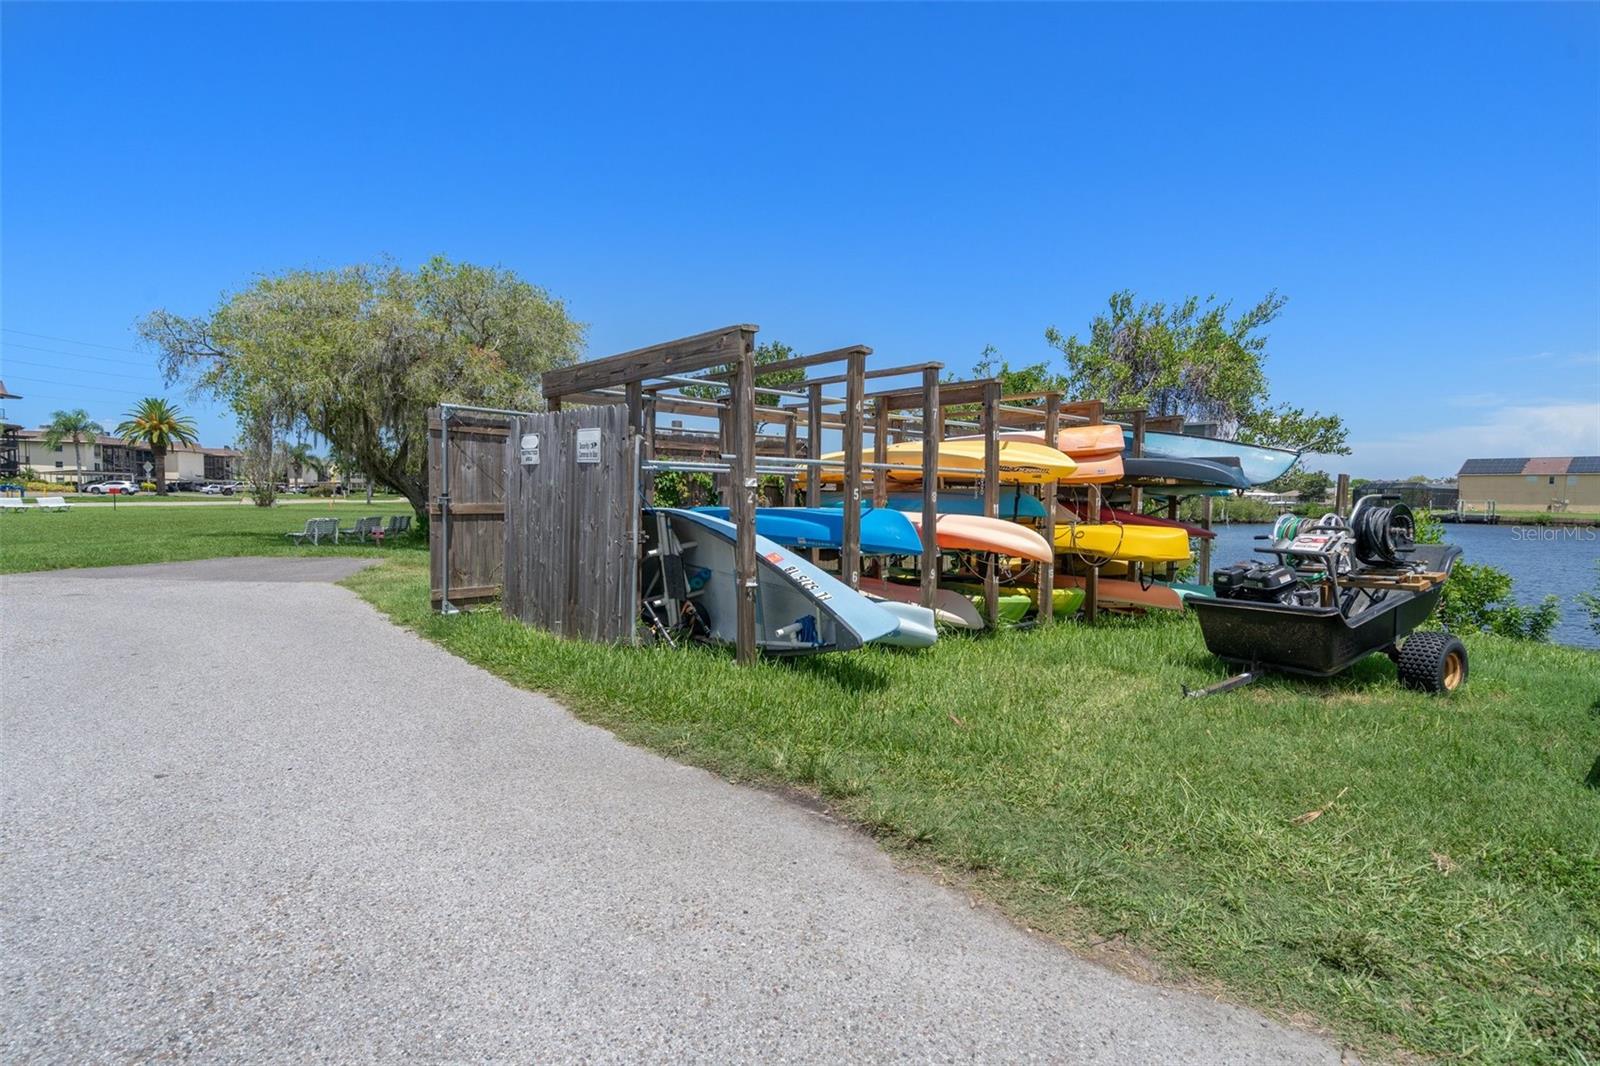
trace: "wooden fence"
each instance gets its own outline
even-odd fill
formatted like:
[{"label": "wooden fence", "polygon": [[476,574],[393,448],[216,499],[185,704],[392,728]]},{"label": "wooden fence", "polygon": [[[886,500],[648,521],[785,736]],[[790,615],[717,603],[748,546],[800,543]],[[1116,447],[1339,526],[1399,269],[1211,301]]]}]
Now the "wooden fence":
[{"label": "wooden fence", "polygon": [[505,470],[504,613],[563,636],[602,642],[619,642],[633,639],[636,619],[636,531],[639,513],[636,435],[630,432],[628,408],[615,404],[522,416],[510,421],[510,432],[499,458]]},{"label": "wooden fence", "polygon": [[[430,587],[432,608],[442,609],[445,598],[456,608],[489,601],[501,594],[504,566],[505,482],[507,427],[508,416],[449,409],[447,434],[440,407],[429,410]],[[441,505],[441,498],[448,493],[448,516]]]}]

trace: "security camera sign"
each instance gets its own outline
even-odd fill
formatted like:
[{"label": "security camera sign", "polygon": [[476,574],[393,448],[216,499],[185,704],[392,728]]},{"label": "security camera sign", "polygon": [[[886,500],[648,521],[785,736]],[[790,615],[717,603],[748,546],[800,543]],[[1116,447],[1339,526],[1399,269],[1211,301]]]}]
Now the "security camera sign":
[{"label": "security camera sign", "polygon": [[520,464],[526,466],[539,465],[539,446],[540,442],[538,434],[523,434],[520,439]]},{"label": "security camera sign", "polygon": [[579,428],[576,434],[576,461],[580,464],[598,464],[601,460],[601,450],[602,432],[600,428]]}]

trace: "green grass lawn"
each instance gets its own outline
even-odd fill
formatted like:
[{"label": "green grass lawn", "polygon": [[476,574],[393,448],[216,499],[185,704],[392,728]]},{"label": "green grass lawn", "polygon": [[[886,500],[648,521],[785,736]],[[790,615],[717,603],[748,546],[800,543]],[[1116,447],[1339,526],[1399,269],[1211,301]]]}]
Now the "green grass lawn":
[{"label": "green grass lawn", "polygon": [[207,506],[157,506],[128,503],[74,506],[67,512],[0,514],[0,573],[174,561],[233,556],[308,554],[375,554],[423,547],[420,536],[398,547],[379,548],[347,543],[336,546],[296,546],[284,534],[302,529],[309,518],[339,516],[342,527],[351,527],[359,516],[412,513],[409,505],[384,502],[328,505],[326,499],[317,505],[259,508],[248,503]]},{"label": "green grass lawn", "polygon": [[[44,495],[60,495],[70,503],[77,504],[114,506],[204,503],[208,505],[253,506],[248,498],[241,494],[229,496],[207,494],[199,492],[170,492],[165,497],[152,492],[142,492],[133,496],[118,496],[114,501],[111,496],[67,491],[60,493],[29,493],[28,500]],[[291,505],[328,504],[330,497],[315,497],[308,494],[278,494],[275,505]],[[359,492],[352,495],[332,498],[337,506],[366,506],[364,494]],[[375,494],[374,504],[403,504],[405,499],[395,494]]]},{"label": "green grass lawn", "polygon": [[737,778],[812,792],[911,861],[927,864],[1036,928],[1094,955],[1195,983],[1284,1016],[1315,1021],[1369,1052],[1509,1063],[1600,1061],[1600,666],[1595,653],[1474,636],[1471,683],[1448,701],[1400,689],[1386,659],[1369,660],[1332,684],[1275,679],[1204,701],[1185,701],[1178,688],[1223,677],[1190,618],[1170,617],[946,639],[924,654],[875,649],[737,668],[723,651],[607,648],[559,640],[485,610],[449,619],[428,613],[423,556],[416,552],[350,578],[346,584],[394,619],[517,685],[559,695],[580,715],[632,741]]}]

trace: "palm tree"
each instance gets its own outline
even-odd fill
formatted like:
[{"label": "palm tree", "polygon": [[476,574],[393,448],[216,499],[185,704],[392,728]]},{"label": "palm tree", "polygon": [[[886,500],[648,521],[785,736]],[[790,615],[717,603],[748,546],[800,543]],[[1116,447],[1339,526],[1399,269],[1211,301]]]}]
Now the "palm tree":
[{"label": "palm tree", "polygon": [[60,447],[64,441],[71,441],[74,447],[77,487],[81,493],[83,472],[81,457],[81,446],[86,436],[93,438],[104,432],[103,426],[91,419],[85,409],[54,410],[50,423],[44,428],[43,443],[52,450]]},{"label": "palm tree", "polygon": [[300,440],[287,448],[286,455],[290,469],[296,479],[303,480],[304,471],[309,468],[315,471],[319,481],[326,478],[328,467],[328,461],[316,454],[309,445]]},{"label": "palm tree", "polygon": [[198,430],[193,420],[182,415],[179,409],[158,397],[144,398],[116,429],[116,433],[130,443],[147,445],[152,453],[155,471],[154,476],[157,495],[167,495],[165,472],[167,451],[173,445],[195,445],[198,441]]}]

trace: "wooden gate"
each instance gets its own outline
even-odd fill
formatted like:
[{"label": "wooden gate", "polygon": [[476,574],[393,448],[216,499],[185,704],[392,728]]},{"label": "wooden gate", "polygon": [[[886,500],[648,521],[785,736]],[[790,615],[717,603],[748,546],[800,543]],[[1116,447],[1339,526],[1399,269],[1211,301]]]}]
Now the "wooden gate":
[{"label": "wooden gate", "polygon": [[505,484],[507,425],[509,415],[438,407],[429,410],[429,442],[428,447],[431,605],[443,610],[446,600],[453,609],[490,601],[501,594],[504,568]]},{"label": "wooden gate", "polygon": [[636,616],[636,540],[639,511],[636,436],[630,432],[627,407],[613,404],[522,416],[511,420],[502,460],[505,468],[504,613],[563,636],[606,642],[633,640]]}]

